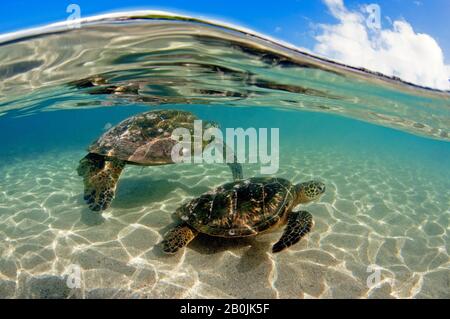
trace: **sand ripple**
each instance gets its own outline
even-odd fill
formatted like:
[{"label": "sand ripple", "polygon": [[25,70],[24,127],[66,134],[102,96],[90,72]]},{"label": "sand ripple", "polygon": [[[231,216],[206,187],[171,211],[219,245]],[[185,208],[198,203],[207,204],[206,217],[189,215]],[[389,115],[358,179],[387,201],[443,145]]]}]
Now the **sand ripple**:
[{"label": "sand ripple", "polygon": [[[112,207],[101,216],[88,211],[81,198],[82,184],[74,169],[81,153],[44,154],[32,161],[20,161],[0,169],[0,297],[65,298],[277,298],[427,298],[431,297],[450,298],[449,221],[448,194],[442,191],[446,178],[431,180],[418,170],[376,158],[358,160],[350,166],[346,155],[336,152],[324,158],[319,152],[301,153],[282,165],[279,175],[298,181],[318,176],[328,185],[327,192],[319,203],[309,204],[307,208],[315,217],[315,227],[309,236],[286,252],[274,255],[270,253],[271,245],[281,233],[265,235],[255,239],[223,240],[200,236],[183,252],[175,256],[164,256],[157,245],[173,220],[171,214],[182,202],[230,178],[227,168],[219,165],[197,166],[182,165],[156,168],[128,167],[120,183],[117,198]],[[69,289],[66,283],[69,265],[80,265],[82,281],[80,289]],[[369,265],[376,265],[382,274],[379,286],[368,288]],[[248,175],[257,174],[257,167],[248,166]]]}]

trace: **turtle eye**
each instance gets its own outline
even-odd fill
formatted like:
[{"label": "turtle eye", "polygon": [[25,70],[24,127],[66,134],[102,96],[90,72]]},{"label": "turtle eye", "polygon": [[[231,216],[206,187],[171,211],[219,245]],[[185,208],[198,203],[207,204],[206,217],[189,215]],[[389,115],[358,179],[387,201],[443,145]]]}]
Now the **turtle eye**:
[{"label": "turtle eye", "polygon": [[326,185],[322,183],[318,183],[317,187],[320,193],[324,193],[326,188],[325,186]]}]

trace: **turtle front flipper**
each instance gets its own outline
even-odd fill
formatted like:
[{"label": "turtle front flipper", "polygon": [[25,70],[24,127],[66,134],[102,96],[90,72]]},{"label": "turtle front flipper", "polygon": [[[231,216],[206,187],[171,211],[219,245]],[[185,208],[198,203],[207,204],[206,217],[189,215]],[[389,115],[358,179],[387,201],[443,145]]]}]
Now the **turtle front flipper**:
[{"label": "turtle front flipper", "polygon": [[272,246],[272,252],[275,253],[279,252],[295,244],[306,234],[312,229],[313,223],[312,216],[309,212],[305,211],[301,211],[297,212],[291,212],[288,218],[287,225],[280,240]]},{"label": "turtle front flipper", "polygon": [[100,171],[100,170],[104,168],[105,163],[105,159],[104,156],[93,153],[88,153],[84,158],[79,161],[79,165],[77,169],[77,172],[79,176],[81,176],[85,177]]},{"label": "turtle front flipper", "polygon": [[89,154],[81,160],[77,171],[79,175],[83,176],[84,180],[84,198],[92,211],[99,211],[107,209],[114,197],[118,179],[126,163],[117,159],[105,161],[103,156],[93,154]]},{"label": "turtle front flipper", "polygon": [[172,254],[177,252],[181,248],[187,246],[189,242],[190,242],[197,236],[198,232],[194,229],[190,227],[186,224],[180,224],[166,233],[162,242],[163,251],[168,254]]}]

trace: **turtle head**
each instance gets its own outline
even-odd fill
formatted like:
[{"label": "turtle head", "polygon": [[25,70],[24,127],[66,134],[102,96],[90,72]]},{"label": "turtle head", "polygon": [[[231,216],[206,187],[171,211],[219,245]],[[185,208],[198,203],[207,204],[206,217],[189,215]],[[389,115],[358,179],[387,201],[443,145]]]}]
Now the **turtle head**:
[{"label": "turtle head", "polygon": [[326,188],[324,183],[317,181],[310,181],[302,183],[296,185],[297,196],[297,200],[296,202],[297,204],[306,203],[319,199],[323,193],[324,193]]}]

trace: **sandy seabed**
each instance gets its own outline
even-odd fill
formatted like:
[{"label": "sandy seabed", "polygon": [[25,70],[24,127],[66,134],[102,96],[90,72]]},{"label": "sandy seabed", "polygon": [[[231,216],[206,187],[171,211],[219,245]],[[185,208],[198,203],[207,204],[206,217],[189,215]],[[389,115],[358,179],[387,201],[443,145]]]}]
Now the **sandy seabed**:
[{"label": "sandy seabed", "polygon": [[[291,151],[290,161],[284,162],[277,175],[298,182],[317,177],[326,183],[327,191],[320,201],[303,207],[314,216],[315,226],[311,233],[290,249],[278,254],[271,254],[271,245],[281,236],[281,231],[254,238],[230,240],[200,236],[176,256],[162,255],[158,242],[174,222],[172,214],[182,203],[229,180],[231,176],[225,165],[177,165],[145,168],[128,166],[121,177],[116,198],[111,208],[101,215],[88,210],[82,199],[82,182],[74,170],[83,152],[46,153],[32,159],[16,159],[0,168],[0,298],[238,298],[450,298],[449,215],[448,182],[444,176],[430,178],[427,171],[379,158],[362,159],[350,158],[340,151],[327,150],[327,157],[319,151],[306,153]],[[70,289],[65,282],[71,265],[77,265],[81,271],[81,288]],[[368,287],[367,280],[372,273],[370,265],[381,271],[380,285]],[[246,177],[258,174],[258,167],[249,165],[245,169]]]}]

